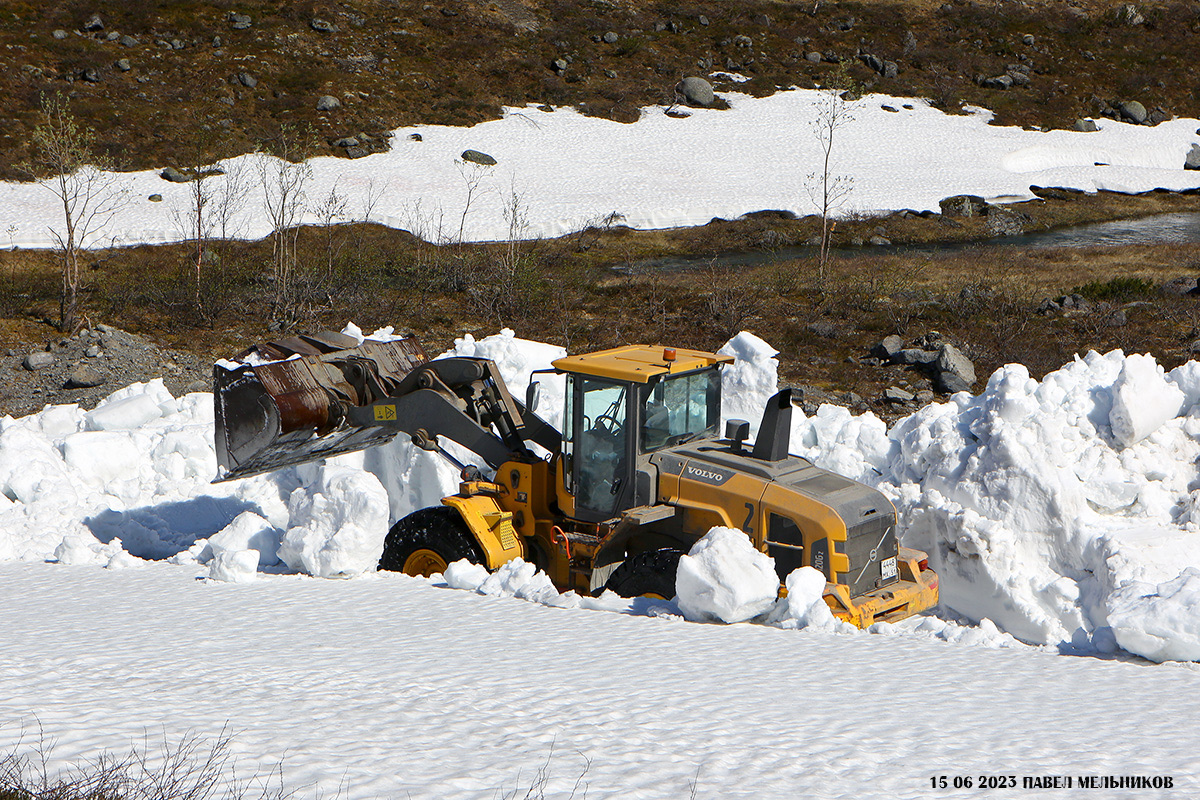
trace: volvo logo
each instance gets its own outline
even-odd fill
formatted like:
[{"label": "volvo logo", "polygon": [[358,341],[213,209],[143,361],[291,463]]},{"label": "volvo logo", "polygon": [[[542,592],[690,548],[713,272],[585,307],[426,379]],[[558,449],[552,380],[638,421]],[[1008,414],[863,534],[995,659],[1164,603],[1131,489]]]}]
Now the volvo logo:
[{"label": "volvo logo", "polygon": [[718,485],[722,484],[730,478],[732,474],[728,472],[702,468],[689,464],[686,469],[687,476],[702,482]]}]

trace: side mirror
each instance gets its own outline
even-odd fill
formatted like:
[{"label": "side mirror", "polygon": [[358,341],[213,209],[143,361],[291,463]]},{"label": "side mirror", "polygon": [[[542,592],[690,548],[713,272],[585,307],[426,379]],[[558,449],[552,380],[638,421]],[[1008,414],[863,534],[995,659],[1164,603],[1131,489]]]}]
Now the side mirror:
[{"label": "side mirror", "polygon": [[540,399],[540,382],[536,381],[532,381],[527,387],[525,401],[525,409],[530,412],[535,412]]}]

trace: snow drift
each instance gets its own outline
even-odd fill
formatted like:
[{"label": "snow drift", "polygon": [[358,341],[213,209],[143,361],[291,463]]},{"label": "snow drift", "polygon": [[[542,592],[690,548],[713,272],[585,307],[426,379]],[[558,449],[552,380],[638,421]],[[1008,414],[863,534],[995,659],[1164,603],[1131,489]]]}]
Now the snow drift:
[{"label": "snow drift", "polygon": [[[791,451],[882,490],[897,504],[903,543],[927,551],[940,576],[944,610],[1007,632],[1025,641],[1087,653],[1124,649],[1155,660],[1200,659],[1200,467],[1200,364],[1192,362],[1166,373],[1151,357],[1091,352],[1036,382],[1020,364],[998,369],[979,396],[961,393],[886,427],[876,416],[824,405],[811,418],[795,410]],[[0,560],[52,560],[127,568],[149,558],[210,565],[211,576],[243,581],[259,570],[347,576],[372,571],[388,524],[415,508],[434,504],[457,486],[457,471],[441,459],[402,441],[368,451],[226,484],[209,484],[215,472],[211,396],[202,392],[174,399],[158,381],[120,389],[89,413],[75,406],[48,407],[37,415],[0,419]],[[776,385],[775,349],[745,332],[725,346],[738,359],[726,369],[727,412],[758,423],[759,410]],[[522,391],[533,370],[546,367],[563,349],[519,339],[509,330],[478,340],[466,335],[447,353],[493,357],[515,392]],[[540,596],[546,587],[516,565],[490,578],[488,593]],[[563,380],[543,377],[542,415],[559,424]],[[813,606],[796,604],[792,619],[804,619]],[[962,636],[938,622],[934,636]]]}]

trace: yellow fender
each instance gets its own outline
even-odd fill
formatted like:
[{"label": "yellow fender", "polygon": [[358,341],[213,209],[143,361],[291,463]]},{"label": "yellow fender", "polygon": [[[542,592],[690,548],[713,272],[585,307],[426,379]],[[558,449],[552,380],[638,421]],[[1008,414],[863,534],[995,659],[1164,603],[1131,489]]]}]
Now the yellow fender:
[{"label": "yellow fender", "polygon": [[443,498],[442,503],[458,511],[476,541],[480,545],[485,557],[485,565],[490,571],[517,557],[525,557],[524,543],[514,530],[512,513],[502,509],[494,496],[482,494],[476,494],[471,496],[454,495]]}]

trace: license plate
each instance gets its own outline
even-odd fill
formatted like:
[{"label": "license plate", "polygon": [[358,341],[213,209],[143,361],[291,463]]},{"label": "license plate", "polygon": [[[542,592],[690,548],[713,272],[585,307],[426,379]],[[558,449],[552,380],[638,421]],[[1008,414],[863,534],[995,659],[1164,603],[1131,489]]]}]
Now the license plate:
[{"label": "license plate", "polygon": [[897,560],[894,556],[883,560],[881,563],[881,575],[882,579],[886,580],[894,578],[897,576]]}]

